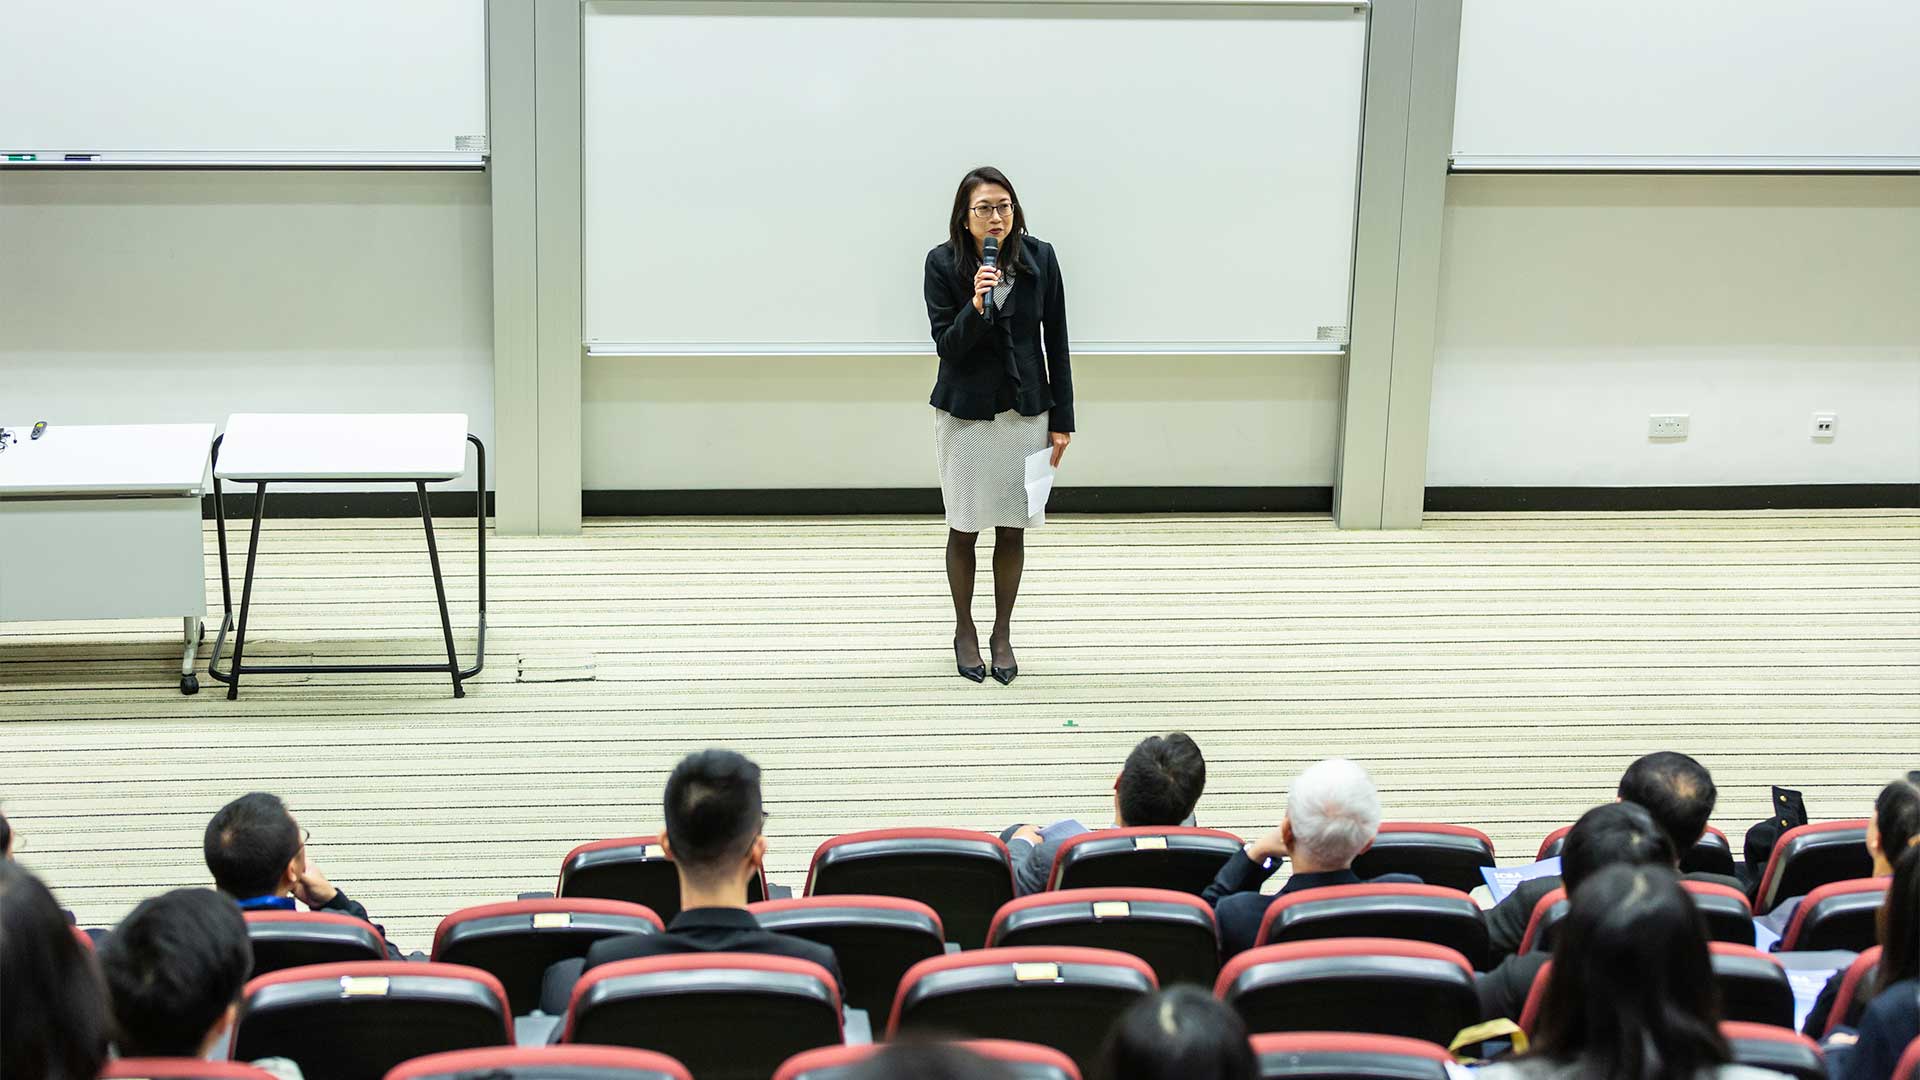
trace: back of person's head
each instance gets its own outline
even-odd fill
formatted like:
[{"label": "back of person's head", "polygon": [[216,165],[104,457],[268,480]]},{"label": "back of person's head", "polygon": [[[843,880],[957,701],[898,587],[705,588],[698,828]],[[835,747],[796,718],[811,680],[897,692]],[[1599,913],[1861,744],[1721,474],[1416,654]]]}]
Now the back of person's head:
[{"label": "back of person's head", "polygon": [[1701,1070],[1729,1061],[1729,1049],[1718,1032],[1719,1009],[1704,922],[1672,866],[1613,866],[1600,869],[1573,894],[1570,912],[1559,930],[1534,1050],[1558,1062],[1579,1063],[1582,1075],[1622,1080],[1663,1080],[1692,1077]]},{"label": "back of person's head", "polygon": [[1887,863],[1896,863],[1902,855],[1920,836],[1920,771],[1914,771],[1887,784],[1875,799],[1874,823],[1881,852]]},{"label": "back of person's head", "polygon": [[4,814],[0,812],[0,859],[10,858],[12,853],[12,829]]},{"label": "back of person's head", "polygon": [[1659,752],[1642,757],[1634,762],[1622,777],[1617,790],[1619,798],[1645,807],[1669,836],[1676,851],[1685,854],[1703,836],[1717,799],[1717,791],[1708,770],[1692,757],[1676,752]]},{"label": "back of person's head", "polygon": [[957,1045],[909,1040],[890,1044],[844,1075],[844,1080],[1007,1080],[1013,1074],[1006,1066]]},{"label": "back of person's head", "polygon": [[229,802],[210,820],[203,839],[204,859],[217,887],[233,898],[243,900],[274,893],[301,848],[301,837],[296,823],[279,796],[256,791]]},{"label": "back of person's head", "polygon": [[1878,938],[1882,948],[1882,957],[1874,984],[1876,991],[1901,981],[1920,978],[1920,843],[1908,848],[1897,860],[1886,897],[1877,915]]},{"label": "back of person's head", "polygon": [[1110,1032],[1090,1080],[1253,1080],[1259,1073],[1243,1021],[1233,1009],[1198,987],[1183,985],[1140,999],[1120,1016]]},{"label": "back of person's head", "polygon": [[1122,824],[1139,827],[1180,825],[1191,815],[1204,789],[1206,774],[1205,759],[1195,742],[1184,733],[1175,732],[1165,736],[1151,736],[1138,743],[1128,755],[1116,785],[1116,805]]},{"label": "back of person's head", "polygon": [[749,759],[733,751],[711,749],[689,755],[677,764],[667,782],[664,801],[665,829],[669,850],[680,871],[696,881],[720,880],[742,868],[761,831],[763,822],[760,768]]},{"label": "back of person's head", "polygon": [[106,996],[92,953],[78,941],[53,896],[37,878],[10,860],[0,860],[0,1076],[8,1080],[94,1080],[106,1058],[110,1031]]},{"label": "back of person's head", "polygon": [[233,899],[213,890],[184,888],[142,901],[113,931],[101,948],[100,961],[109,991],[117,1031],[116,1046],[122,1056],[163,1057],[198,1057],[206,1038],[225,1022],[228,1009],[236,1003],[253,965],[247,926]]},{"label": "back of person's head", "polygon": [[1381,810],[1376,788],[1365,770],[1351,759],[1335,758],[1315,763],[1295,778],[1288,793],[1287,816],[1296,845],[1324,865],[1345,867],[1373,841],[1381,822]]},{"label": "back of person's head", "polygon": [[1611,865],[1658,865],[1672,867],[1678,864],[1672,842],[1644,807],[1629,801],[1597,806],[1583,814],[1568,833],[1561,854],[1563,884],[1570,895],[1597,871]]}]

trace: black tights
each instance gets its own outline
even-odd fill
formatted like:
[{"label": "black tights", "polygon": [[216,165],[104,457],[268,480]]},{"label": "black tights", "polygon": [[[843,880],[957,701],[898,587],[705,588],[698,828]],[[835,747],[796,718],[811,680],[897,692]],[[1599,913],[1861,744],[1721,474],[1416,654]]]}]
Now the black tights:
[{"label": "black tights", "polygon": [[[993,664],[1002,667],[1012,667],[1015,661],[1010,639],[1010,623],[1024,565],[1024,529],[1000,527],[996,529],[993,563],[995,621],[990,637]],[[946,569],[956,614],[956,657],[962,664],[978,664],[978,637],[971,610],[977,561],[975,547],[978,533],[964,533],[950,529],[946,551]]]}]

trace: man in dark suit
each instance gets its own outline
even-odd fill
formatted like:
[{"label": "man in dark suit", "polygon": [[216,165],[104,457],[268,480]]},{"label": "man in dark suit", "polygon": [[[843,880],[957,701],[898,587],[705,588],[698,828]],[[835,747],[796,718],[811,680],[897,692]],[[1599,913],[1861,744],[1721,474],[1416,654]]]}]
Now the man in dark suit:
[{"label": "man in dark suit", "polygon": [[[1640,758],[1629,767],[1617,787],[1617,799],[1644,807],[1670,840],[1677,858],[1684,858],[1704,834],[1718,795],[1709,771],[1694,758],[1675,752],[1658,752]],[[1563,885],[1559,876],[1548,876],[1526,880],[1487,914],[1492,959],[1496,964],[1517,950],[1535,906],[1542,897]],[[1743,884],[1735,878],[1702,872],[1684,874],[1686,880],[1710,882],[1741,889]]]},{"label": "man in dark suit", "polygon": [[[1372,843],[1382,816],[1376,789],[1365,770],[1349,759],[1322,760],[1301,773],[1289,788],[1286,815],[1280,826],[1230,859],[1201,895],[1214,907],[1219,927],[1223,959],[1252,948],[1268,906],[1278,897],[1260,894],[1259,888],[1285,858],[1293,862],[1293,874],[1277,896],[1312,888],[1363,883],[1350,867],[1354,859]],[[1372,880],[1390,883],[1419,883],[1418,877],[1391,873]]]},{"label": "man in dark suit", "polygon": [[566,1012],[574,985],[585,972],[603,964],[629,959],[674,954],[716,952],[767,954],[809,960],[826,969],[845,993],[836,958],[830,947],[792,936],[762,930],[747,908],[747,883],[759,873],[766,851],[759,766],[736,752],[713,749],[689,755],[674,768],[665,788],[663,850],[674,862],[679,878],[682,909],[662,934],[631,934],[595,943],[583,960],[562,961],[548,969],[543,984],[542,1011],[556,1015]]}]

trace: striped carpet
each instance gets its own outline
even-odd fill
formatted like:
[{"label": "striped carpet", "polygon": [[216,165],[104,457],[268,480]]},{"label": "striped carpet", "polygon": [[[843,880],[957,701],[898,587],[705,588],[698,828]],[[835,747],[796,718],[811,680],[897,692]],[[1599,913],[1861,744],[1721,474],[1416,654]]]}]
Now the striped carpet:
[{"label": "striped carpet", "polygon": [[[211,680],[196,698],[178,694],[173,622],[0,625],[0,803],[24,838],[19,853],[90,926],[110,923],[152,891],[206,881],[198,844],[207,817],[227,799],[254,788],[282,793],[312,834],[312,857],[407,948],[427,948],[436,919],[457,907],[550,887],[564,852],[581,841],[655,830],[663,777],[682,752],[714,744],[742,749],[766,766],[772,880],[798,888],[813,847],[835,832],[915,823],[984,828],[1070,816],[1104,824],[1118,762],[1141,735],[1182,728],[1199,740],[1211,767],[1200,823],[1252,835],[1277,823],[1289,776],[1320,756],[1348,754],[1372,769],[1391,819],[1463,822],[1488,831],[1506,862],[1528,862],[1541,835],[1607,797],[1630,758],[1657,747],[1690,751],[1712,767],[1723,794],[1715,822],[1735,837],[1766,808],[1769,783],[1801,787],[1816,819],[1862,815],[1879,783],[1920,760],[1920,511],[1434,515],[1420,532],[1339,533],[1324,516],[1061,516],[1033,534],[1016,632],[1022,675],[1012,687],[963,682],[952,671],[940,521],[924,518],[591,520],[579,538],[494,538],[489,545],[489,657],[464,701],[434,676],[256,677],[232,703]],[[441,644],[417,521],[269,521],[248,658],[431,658]],[[458,637],[470,647],[475,583],[472,534],[442,521]],[[980,620],[990,622],[989,539],[981,541]],[[217,565],[209,532],[209,596],[218,611]]]}]

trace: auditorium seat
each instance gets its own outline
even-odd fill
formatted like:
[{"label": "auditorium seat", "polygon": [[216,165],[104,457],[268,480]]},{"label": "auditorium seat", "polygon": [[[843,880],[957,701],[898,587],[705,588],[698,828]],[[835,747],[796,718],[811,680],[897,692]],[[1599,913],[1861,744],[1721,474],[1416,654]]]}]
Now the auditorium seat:
[{"label": "auditorium seat", "polygon": [[[1716,827],[1708,826],[1701,838],[1682,856],[1680,869],[1684,873],[1710,873],[1728,877],[1736,877],[1736,868],[1730,844],[1724,833]],[[1538,861],[1559,855],[1571,826],[1563,826],[1549,834],[1543,841],[1536,855]]]},{"label": "auditorium seat", "polygon": [[1721,993],[1723,1019],[1779,1026],[1790,1030],[1794,1028],[1795,1005],[1791,984],[1784,968],[1776,958],[1750,947],[1714,941],[1711,947],[1713,972]]},{"label": "auditorium seat", "polygon": [[96,948],[93,938],[87,931],[77,926],[71,926],[70,929],[72,934],[88,953],[94,952]]},{"label": "auditorium seat", "polygon": [[1074,889],[1039,893],[1011,901],[997,912],[988,933],[987,947],[1066,946],[1112,949],[1146,960],[1162,988],[1184,981],[1210,989],[1220,969],[1220,949],[1214,912],[1206,902],[1190,894],[1157,889],[1113,888],[1105,889]]},{"label": "auditorium seat", "polygon": [[467,965],[490,972],[506,987],[513,1016],[530,1014],[538,1005],[543,975],[551,963],[584,956],[593,943],[612,937],[661,932],[662,920],[646,907],[621,901],[577,898],[552,898],[483,905],[457,910],[440,921],[433,939],[432,960]]},{"label": "auditorium seat", "polygon": [[1734,1064],[1766,1070],[1800,1080],[1826,1080],[1828,1074],[1823,1054],[1816,1043],[1797,1032],[1768,1025],[1730,1021],[1721,1023],[1720,1029],[1730,1048]]},{"label": "auditorium seat", "polygon": [[1862,991],[1871,983],[1872,974],[1877,968],[1882,952],[1881,947],[1876,945],[1859,953],[1848,965],[1844,972],[1825,1026],[1819,1035],[1823,1039],[1838,1027],[1845,1023],[1845,1018]]},{"label": "auditorium seat", "polygon": [[1250,1038],[1261,1080],[1447,1080],[1451,1054],[1432,1042],[1395,1036],[1341,1032],[1258,1033]]},{"label": "auditorium seat", "polygon": [[817,964],[789,957],[733,953],[695,953],[657,956],[602,964],[587,971],[573,989],[562,1037],[562,1042],[630,1046],[672,1055],[702,1080],[765,1080],[786,1059],[803,1050],[842,1042],[841,1002],[832,974]]},{"label": "auditorium seat", "polygon": [[1389,873],[1411,874],[1427,884],[1468,892],[1487,883],[1480,869],[1496,866],[1494,843],[1484,832],[1468,827],[1440,823],[1383,822],[1370,846],[1354,859],[1352,869],[1361,879],[1373,879]]},{"label": "auditorium seat", "polygon": [[1534,1035],[1550,978],[1553,964],[1549,960],[1536,972],[1517,1024],[1522,1033],[1530,1037]]},{"label": "auditorium seat", "polygon": [[1780,951],[1862,950],[1872,947],[1877,939],[1877,913],[1884,901],[1890,879],[1863,878],[1825,884],[1808,893],[1796,909],[1778,946]]},{"label": "auditorium seat", "polygon": [[804,895],[886,895],[918,900],[938,912],[947,939],[969,949],[982,947],[993,914],[1014,895],[1010,857],[1004,843],[991,834],[956,829],[909,828],[873,830],[842,835],[826,841],[813,854]]},{"label": "auditorium seat", "polygon": [[118,1058],[107,1062],[100,1073],[100,1080],[279,1080],[275,1075],[253,1065],[228,1061],[207,1061],[190,1058]]},{"label": "auditorium seat", "polygon": [[1051,1047],[1071,1057],[1083,1073],[1089,1070],[1116,1018],[1136,1001],[1158,989],[1151,967],[1137,957],[1112,950],[1064,947],[978,949],[921,962],[906,974],[891,1011],[885,1036],[890,1040],[907,1033],[937,1033],[1030,1042]]},{"label": "auditorium seat", "polygon": [[1563,886],[1543,895],[1536,903],[1516,952],[1525,953],[1540,951],[1551,951],[1554,931],[1570,912],[1570,906]]},{"label": "auditorium seat", "polygon": [[[1072,1060],[1057,1050],[1037,1044],[995,1039],[960,1040],[952,1044],[994,1061],[1000,1068],[1000,1075],[1009,1080],[1080,1080],[1081,1073]],[[885,1049],[884,1044],[861,1044],[821,1048],[801,1053],[783,1064],[772,1080],[845,1080],[863,1063]]]},{"label": "auditorium seat", "polygon": [[889,1010],[902,975],[917,962],[944,954],[944,933],[940,918],[932,908],[918,901],[889,896],[836,895],[771,900],[749,906],[762,929],[805,938],[833,949],[845,988],[846,1004],[877,1020]]},{"label": "auditorium seat", "polygon": [[544,1080],[694,1080],[685,1066],[667,1055],[626,1047],[555,1045],[457,1051],[420,1057],[396,1066],[384,1080]]},{"label": "auditorium seat", "polygon": [[1807,895],[1823,884],[1871,877],[1873,864],[1865,846],[1866,819],[1849,820],[1805,825],[1788,830],[1777,841],[1756,890],[1755,911],[1769,913],[1787,898]]},{"label": "auditorium seat", "polygon": [[1162,889],[1198,895],[1212,882],[1222,866],[1245,845],[1238,836],[1219,830],[1185,827],[1107,828],[1069,838],[1057,851],[1049,877],[1049,890],[1120,887]]},{"label": "auditorium seat", "polygon": [[1479,1008],[1470,964],[1456,951],[1428,943],[1385,938],[1347,938],[1263,946],[1244,952],[1227,964],[1215,986],[1215,995],[1239,1011],[1249,1032],[1344,1031],[1404,1036],[1447,1046],[1459,1031],[1477,1022]]},{"label": "auditorium seat", "polygon": [[1908,1045],[1897,1063],[1892,1075],[1892,1080],[1920,1080],[1920,1037],[1916,1039]]},{"label": "auditorium seat", "polygon": [[[557,897],[619,900],[648,907],[667,925],[681,910],[677,872],[655,835],[600,840],[577,846],[564,858],[555,892]],[[748,881],[748,902],[766,899],[767,893],[764,870]]]},{"label": "auditorium seat", "polygon": [[1680,884],[1689,894],[1706,923],[1711,939],[1736,944],[1751,946],[1755,944],[1755,932],[1752,909],[1745,894],[1737,889],[1716,883],[1684,880]]},{"label": "auditorium seat", "polygon": [[252,977],[306,965],[362,961],[383,961],[389,959],[381,932],[364,920],[333,912],[275,910],[244,912],[254,957]]},{"label": "auditorium seat", "polygon": [[229,1059],[247,1061],[276,1056],[293,1059],[306,1077],[330,1080],[380,1080],[391,1067],[418,1056],[445,1051],[512,1044],[511,1020],[505,991],[491,974],[461,965],[381,961],[313,965],[288,969],[253,979],[245,987],[230,1044]]},{"label": "auditorium seat", "polygon": [[1255,944],[1260,945],[1334,938],[1369,937],[1423,941],[1449,948],[1461,954],[1476,971],[1488,968],[1489,943],[1487,926],[1480,906],[1463,891],[1432,885],[1396,884],[1358,884],[1305,889],[1279,896],[1267,907]]}]

